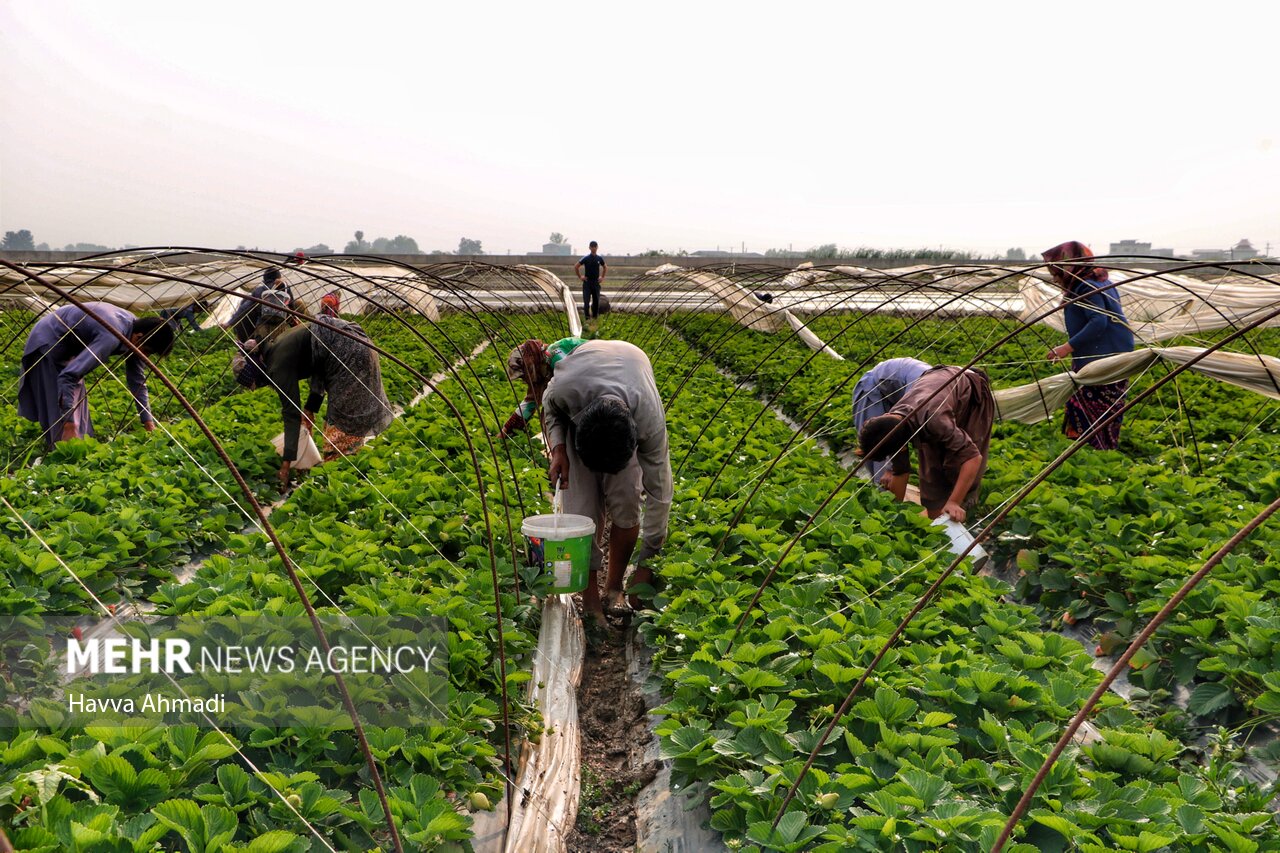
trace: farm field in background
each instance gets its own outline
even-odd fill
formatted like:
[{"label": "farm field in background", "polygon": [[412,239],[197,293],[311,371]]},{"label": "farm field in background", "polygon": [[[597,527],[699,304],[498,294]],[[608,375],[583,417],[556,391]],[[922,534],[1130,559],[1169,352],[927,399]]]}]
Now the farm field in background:
[{"label": "farm field in background", "polygon": [[[722,313],[677,311],[654,315],[612,312],[586,334],[636,343],[650,355],[667,413],[676,494],[654,607],[634,616],[631,638],[651,651],[659,699],[648,720],[681,802],[703,810],[730,850],[988,850],[1065,725],[1103,678],[1097,663],[1119,652],[1212,552],[1280,495],[1278,402],[1199,375],[1180,376],[1127,415],[1120,450],[1076,452],[997,526],[985,567],[967,559],[908,628],[840,719],[835,712],[904,616],[952,560],[945,534],[847,468],[856,441],[849,404],[854,382],[879,360],[900,356],[985,369],[997,390],[1057,373],[1043,355],[1062,335],[1037,325],[996,346],[1021,324],[1010,318],[828,314],[804,319],[842,361],[816,353],[792,334],[752,331]],[[147,623],[197,625],[252,618],[306,619],[280,557],[247,498],[195,422],[154,377],[149,381],[158,430],[143,433],[123,380],[101,369],[90,376],[89,404],[100,436],[42,449],[37,425],[17,417],[14,404],[29,311],[0,310],[0,653],[0,824],[18,851],[301,851],[391,849],[382,807],[343,704],[326,688],[291,695],[291,725],[272,722],[277,695],[246,689],[236,700],[242,725],[95,722],[65,714],[64,642],[115,620],[148,637]],[[498,442],[496,431],[524,392],[503,370],[508,351],[528,337],[551,341],[570,333],[556,300],[497,312],[459,298],[435,320],[403,312],[354,316],[384,352],[383,378],[398,419],[357,455],[316,469],[282,500],[270,438],[281,430],[278,397],[238,387],[229,369],[233,346],[218,328],[183,334],[162,366],[226,448],[323,618],[372,625],[409,615],[440,627],[447,653],[441,704],[425,710],[416,685],[358,699],[374,713],[364,730],[406,850],[471,850],[480,814],[504,816],[514,794],[537,815],[551,803],[512,788],[524,753],[550,730],[530,692],[548,580],[526,564],[520,518],[548,510],[544,454],[534,430]],[[1272,767],[1280,760],[1280,528],[1266,523],[1222,562],[1133,659],[1124,693],[1107,693],[1082,736],[1055,764],[1005,850],[1280,851]],[[967,523],[976,532],[1067,447],[1060,416],[1040,424],[996,423],[981,503]],[[1249,351],[1280,356],[1280,331],[1250,332]],[[1132,398],[1168,373],[1157,366],[1133,381]],[[1226,331],[1168,342],[1205,347]],[[379,724],[382,713],[420,722]]]}]

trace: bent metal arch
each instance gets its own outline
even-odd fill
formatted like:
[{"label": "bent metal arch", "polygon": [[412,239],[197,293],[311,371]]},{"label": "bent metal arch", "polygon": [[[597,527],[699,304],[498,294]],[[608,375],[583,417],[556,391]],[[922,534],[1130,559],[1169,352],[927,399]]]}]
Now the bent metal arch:
[{"label": "bent metal arch", "polygon": [[[207,275],[198,281],[158,269],[139,269],[141,262],[132,257],[119,264],[80,263],[60,266],[53,275],[71,278],[66,288],[34,271],[5,263],[4,270],[10,277],[0,294],[25,291],[23,298],[30,300],[33,292],[54,296],[57,301],[84,306],[84,293],[110,297],[112,288],[117,285],[121,267],[129,269],[130,285],[151,291],[152,304],[168,299],[189,300],[193,291],[202,295],[237,296],[257,303],[262,301],[239,292],[237,288],[209,281]],[[398,315],[406,313],[423,317],[435,326],[435,318],[422,309],[423,301],[413,299],[415,293],[434,299],[435,293],[443,293],[447,300],[477,319],[483,306],[475,298],[476,291],[493,286],[477,282],[474,268],[464,283],[452,280],[453,270],[411,270],[414,281],[398,290],[363,276],[360,271],[341,270],[341,275],[325,276],[316,271],[324,268],[322,263],[303,272],[326,287],[343,290],[358,299],[376,296],[379,310],[396,319],[442,360],[454,378],[460,378],[451,358]],[[294,563],[272,528],[263,509],[204,419],[163,370],[150,363],[137,349],[127,345],[152,370],[202,430],[256,512],[259,525],[272,542],[307,613],[315,613],[295,571]],[[464,428],[483,515],[498,625],[503,621],[501,594],[504,586],[499,582],[489,512],[486,505],[486,479],[480,467],[477,451]],[[503,630],[497,631],[495,663],[500,673],[504,735],[504,767],[510,795],[510,774],[514,764],[512,757]],[[396,355],[374,344],[373,349],[405,370],[426,388],[439,394],[460,426],[464,424],[462,414],[455,403],[439,390],[434,382]],[[497,328],[488,328],[490,340],[518,341],[529,335],[526,330],[516,328],[519,314],[510,310],[497,316]],[[508,281],[508,287],[524,288],[531,294],[538,294],[554,308],[555,303],[547,298],[545,288],[528,286],[528,275],[515,275],[496,267],[491,274]],[[371,778],[375,780],[382,806],[386,809],[385,795],[357,718],[353,717]],[[489,412],[485,413],[466,385],[461,385],[477,417],[497,419],[492,400],[484,399]],[[252,267],[248,274],[228,270],[225,263],[220,271],[232,279],[228,284],[238,284],[262,267]],[[516,546],[511,530],[510,510],[503,501],[514,561]],[[39,308],[33,319],[53,306],[53,300],[41,298]],[[450,341],[466,368],[474,373],[462,350]],[[396,847],[400,849],[398,833],[385,810]],[[9,345],[23,338],[29,323],[19,329]],[[489,451],[497,467],[497,450],[491,440]],[[116,293],[135,300],[136,289]],[[519,596],[518,576],[513,576],[512,590]],[[509,445],[506,449],[507,465],[513,468]],[[237,255],[230,263],[243,265],[244,259]],[[95,286],[107,290],[106,294],[89,290]],[[499,488],[505,491],[504,477],[499,477]],[[344,705],[351,709],[349,698],[344,695]],[[318,636],[323,646],[327,643],[320,631]],[[291,312],[297,317],[306,319],[300,312]],[[402,304],[406,312],[394,310]],[[188,250],[171,250],[185,255]],[[526,306],[536,301],[525,298]],[[505,307],[501,297],[497,307]],[[485,314],[488,324],[495,321]],[[508,809],[513,799],[508,795]]]},{"label": "bent metal arch", "polygon": [[[1213,354],[1227,345],[1240,339],[1250,332],[1276,321],[1280,311],[1274,308],[1257,317],[1253,321],[1236,328],[1228,337],[1208,348],[1161,379],[1155,385],[1131,401],[1126,410],[1137,405],[1163,385],[1172,381],[1185,370],[1193,368],[1200,362],[1207,359]],[[897,639],[910,621],[927,603],[930,597],[940,586],[942,582],[956,567],[965,554],[961,554],[938,581],[930,589],[903,622],[875,659],[851,692],[849,700],[842,704],[840,710],[836,712],[832,720],[838,722],[848,710],[849,702],[884,655]],[[995,524],[999,523],[1009,510],[1028,495],[1051,471],[1082,446],[1088,435],[1086,435],[1067,451],[1013,499],[1000,515],[977,536],[979,540],[988,535]],[[981,359],[1012,336],[1025,331],[1039,318],[1032,318],[1030,322],[1026,323],[996,344],[986,349],[971,361],[968,366],[980,365]],[[774,572],[785,558],[787,552],[805,531],[801,530],[795,534],[787,549],[777,560],[761,587],[767,585]],[[800,775],[801,779],[809,768],[830,731],[828,730],[816,747]],[[778,814],[778,819],[785,812],[787,804],[798,789],[799,778],[792,786]],[[806,524],[805,529],[812,524],[825,507],[825,504],[812,514]],[[838,493],[853,475],[851,474],[831,495]],[[1275,374],[1274,368],[1268,368],[1265,372],[1273,381]],[[1270,287],[1275,283],[1264,280],[1265,286]],[[1117,417],[1122,413],[1118,412],[1111,416]],[[1230,327],[1230,323],[1223,323],[1224,326]],[[1104,425],[1099,424],[1094,431]],[[1272,302],[1273,306],[1280,302]]]}]

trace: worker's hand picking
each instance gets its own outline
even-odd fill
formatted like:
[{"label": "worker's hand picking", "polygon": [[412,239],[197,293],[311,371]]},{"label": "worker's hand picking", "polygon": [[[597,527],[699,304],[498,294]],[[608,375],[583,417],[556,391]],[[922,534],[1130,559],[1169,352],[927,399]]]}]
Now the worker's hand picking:
[{"label": "worker's hand picking", "polygon": [[527,424],[526,420],[518,413],[513,413],[506,421],[501,428],[499,432],[499,438],[504,439],[509,438],[517,432],[524,430]]},{"label": "worker's hand picking", "polygon": [[964,508],[959,504],[953,501],[947,501],[942,510],[942,514],[947,516],[959,524],[965,521],[967,514]]}]

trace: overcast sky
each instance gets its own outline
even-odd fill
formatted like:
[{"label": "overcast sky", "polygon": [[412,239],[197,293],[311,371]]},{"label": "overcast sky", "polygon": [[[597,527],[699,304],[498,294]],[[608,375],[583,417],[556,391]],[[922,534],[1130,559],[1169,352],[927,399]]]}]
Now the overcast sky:
[{"label": "overcast sky", "polygon": [[1108,242],[1130,237],[1181,250],[1225,247],[1244,237],[1280,253],[1280,119],[1274,45],[1280,18],[1278,3],[805,2],[504,3],[83,0],[0,0],[0,230],[30,229],[37,242],[290,248],[325,242],[339,251],[357,228],[372,238],[412,235],[423,249],[455,250],[462,235],[481,240],[488,253],[536,251],[552,231],[562,231],[578,250],[597,238],[604,253],[818,245],[1036,251],[1071,238],[1105,252]]}]

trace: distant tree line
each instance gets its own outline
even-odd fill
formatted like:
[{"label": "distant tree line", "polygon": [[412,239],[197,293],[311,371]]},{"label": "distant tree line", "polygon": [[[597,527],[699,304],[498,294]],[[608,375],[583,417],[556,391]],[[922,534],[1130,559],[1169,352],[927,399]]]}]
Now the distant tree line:
[{"label": "distant tree line", "polygon": [[348,242],[343,251],[347,254],[423,254],[414,238],[404,235],[398,235],[393,238],[378,237],[371,242],[365,240],[363,231],[357,230],[354,234],[354,239]]},{"label": "distant tree line", "polygon": [[789,249],[770,249],[765,252],[765,257],[778,258],[803,258],[817,260],[857,260],[902,261],[918,259],[932,261],[972,261],[979,260],[981,256],[976,253],[958,250],[921,248],[917,249],[880,249],[868,247],[861,247],[854,249],[841,249],[834,242],[813,247],[806,251],[797,251]]},{"label": "distant tree line", "polygon": [[[347,254],[398,255],[443,255],[451,253],[439,249],[424,253],[415,238],[402,234],[391,238],[379,237],[366,242],[364,232],[356,230],[353,239],[347,242],[342,251]],[[0,244],[0,251],[53,251],[47,243],[36,243],[30,229],[5,231]],[[68,243],[61,251],[89,254],[113,251],[115,247],[86,242]],[[462,236],[455,254],[466,255],[476,255],[483,254],[482,240]],[[332,255],[334,251],[327,243],[319,242],[307,247],[298,247],[293,251],[301,251],[309,255]],[[249,251],[245,245],[239,245],[236,250]],[[563,235],[553,234],[553,238],[559,236],[563,242]]]},{"label": "distant tree line", "polygon": [[[371,242],[365,240],[363,231],[357,230],[354,234],[354,239],[348,242],[342,252],[349,254],[404,255],[426,254],[441,255],[449,253],[439,249],[433,250],[429,253],[423,252],[415,239],[406,235],[398,235],[393,238],[378,237]],[[482,241],[475,239],[462,237],[456,255],[476,255],[483,254]]]},{"label": "distant tree line", "polygon": [[690,254],[687,250],[681,249],[675,252],[670,252],[660,249],[649,249],[636,255],[638,257],[661,257],[665,256],[676,257],[686,257]]},{"label": "distant tree line", "polygon": [[[53,251],[49,244],[44,242],[36,244],[31,231],[27,229],[12,231],[6,231],[0,241],[0,250],[11,251]],[[60,251],[89,254],[113,251],[116,248],[94,243],[78,242],[66,244]]]}]

